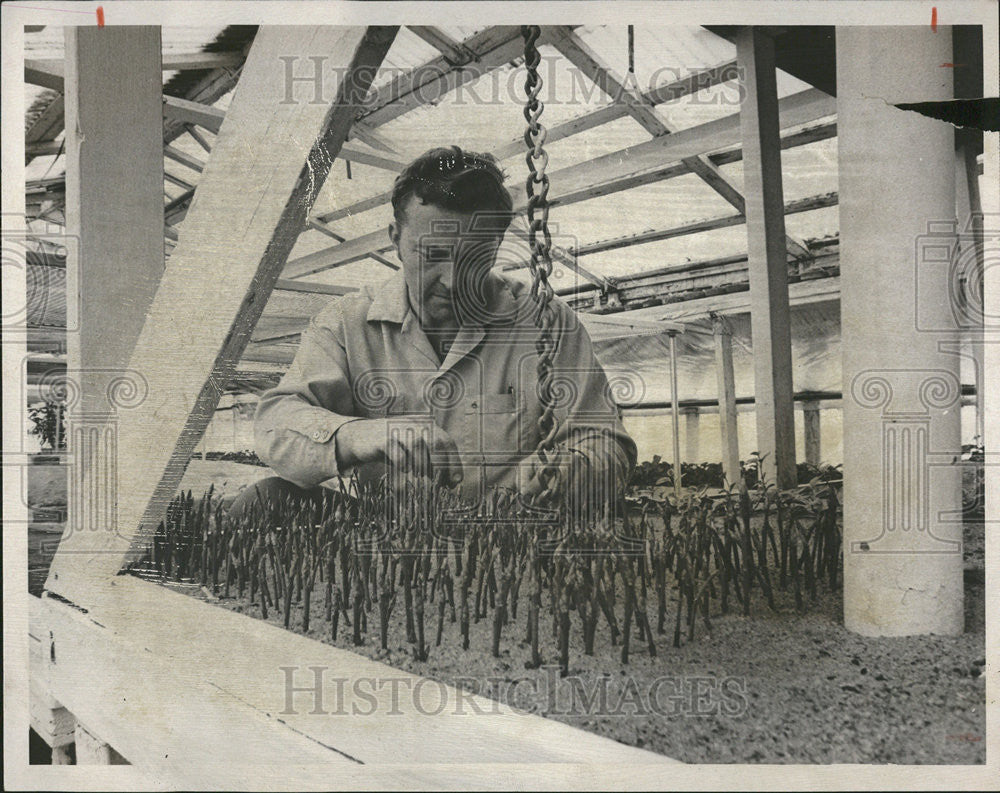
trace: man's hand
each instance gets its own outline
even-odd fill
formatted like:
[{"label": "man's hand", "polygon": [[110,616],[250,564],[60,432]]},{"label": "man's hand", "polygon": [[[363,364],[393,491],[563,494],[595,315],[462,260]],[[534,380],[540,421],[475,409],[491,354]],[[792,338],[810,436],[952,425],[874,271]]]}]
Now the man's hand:
[{"label": "man's hand", "polygon": [[464,479],[457,447],[446,431],[417,416],[410,426],[405,425],[405,417],[395,417],[391,419],[365,419],[348,422],[340,427],[335,437],[338,468],[344,469],[374,462],[384,463],[396,474],[432,479],[437,483],[446,486],[455,486]]}]

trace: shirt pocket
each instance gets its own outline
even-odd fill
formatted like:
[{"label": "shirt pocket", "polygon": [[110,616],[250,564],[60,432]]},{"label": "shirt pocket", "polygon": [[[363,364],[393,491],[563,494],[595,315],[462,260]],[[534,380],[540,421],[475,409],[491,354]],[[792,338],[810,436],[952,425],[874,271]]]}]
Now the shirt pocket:
[{"label": "shirt pocket", "polygon": [[467,439],[471,442],[469,452],[488,461],[495,458],[499,463],[507,460],[519,451],[519,417],[517,399],[513,392],[494,394],[473,394],[467,403],[466,416]]}]

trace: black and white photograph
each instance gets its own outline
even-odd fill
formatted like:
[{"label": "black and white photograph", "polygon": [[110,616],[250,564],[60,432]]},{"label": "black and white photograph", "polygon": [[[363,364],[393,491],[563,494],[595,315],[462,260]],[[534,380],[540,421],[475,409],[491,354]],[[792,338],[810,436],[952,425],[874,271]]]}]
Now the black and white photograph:
[{"label": "black and white photograph", "polygon": [[701,789],[991,789],[998,778],[997,563],[1000,325],[1000,84],[997,0],[830,2],[169,2],[2,3],[4,784],[8,790]]}]

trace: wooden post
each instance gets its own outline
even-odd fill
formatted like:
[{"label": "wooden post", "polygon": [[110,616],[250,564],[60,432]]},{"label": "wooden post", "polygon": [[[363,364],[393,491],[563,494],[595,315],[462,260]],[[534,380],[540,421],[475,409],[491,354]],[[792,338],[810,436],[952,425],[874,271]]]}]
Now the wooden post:
[{"label": "wooden post", "polygon": [[[273,26],[259,29],[185,222],[185,232],[172,255],[135,347],[131,366],[142,370],[151,397],[123,416],[117,443],[124,453],[117,502],[117,530],[65,536],[54,559],[47,588],[71,600],[92,596],[97,585],[108,583],[132,552],[140,553],[179,485],[190,456],[212,415],[225,383],[229,380],[311,207],[347,134],[376,71],[395,36],[396,28]],[[322,62],[323,101],[316,102],[316,81],[287,85],[285,67],[289,55],[297,59],[295,74]],[[155,236],[162,242],[162,226]]]},{"label": "wooden post", "polygon": [[110,746],[95,736],[77,722],[75,733],[76,759],[76,765],[112,765],[112,751]]},{"label": "wooden post", "polygon": [[684,410],[685,416],[685,458],[690,463],[694,463],[700,461],[700,445],[699,441],[700,423],[700,413],[698,407],[689,407]]},{"label": "wooden post", "polygon": [[679,423],[679,397],[676,346],[676,339],[677,331],[668,331],[669,341],[671,393],[671,406],[674,488],[676,499],[680,499],[682,491],[682,461],[680,453]]},{"label": "wooden post", "polygon": [[128,362],[164,268],[162,184],[163,137],[160,27],[149,26],[67,27],[65,77],[67,263],[67,450],[69,457],[67,536],[82,537],[114,530],[114,505],[117,491],[116,412],[145,394],[141,373],[128,370]]},{"label": "wooden post", "polygon": [[745,92],[740,114],[744,156],[743,164],[748,244],[748,264],[750,287],[758,451],[763,457],[763,475],[781,489],[793,488],[796,483],[791,344],[779,127],[773,40],[758,27],[747,27],[737,35],[737,58]]},{"label": "wooden post", "polygon": [[730,327],[722,316],[713,316],[713,323],[716,348],[716,360],[723,473],[728,484],[738,483],[742,481],[739,453],[737,413],[732,352],[732,336]]},{"label": "wooden post", "polygon": [[819,466],[821,459],[821,429],[819,405],[818,401],[805,401],[803,405],[804,439],[804,447],[806,463]]},{"label": "wooden post", "polygon": [[974,433],[983,444],[985,432],[985,375],[983,313],[983,267],[984,263],[983,236],[983,212],[979,191],[976,152],[967,130],[956,131],[959,142],[955,156],[956,212],[959,232],[958,275],[963,286],[965,340],[968,347],[968,353],[974,363],[975,403],[975,416]]},{"label": "wooden post", "polygon": [[[961,451],[959,358],[941,345],[959,340],[950,284],[952,257],[955,241],[954,126],[894,107],[895,102],[951,100],[952,79],[939,64],[953,62],[950,27],[837,27],[837,53],[841,295],[844,396],[844,616],[846,628],[867,635],[959,634],[964,626],[960,466],[954,463]],[[872,195],[877,192],[877,211],[873,211]]]}]

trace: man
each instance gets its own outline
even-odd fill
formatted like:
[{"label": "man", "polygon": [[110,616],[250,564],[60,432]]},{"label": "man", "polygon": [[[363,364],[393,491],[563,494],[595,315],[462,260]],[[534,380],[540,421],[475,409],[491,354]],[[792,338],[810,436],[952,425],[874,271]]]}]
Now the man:
[{"label": "man", "polygon": [[[396,478],[423,474],[447,486],[458,486],[466,499],[477,503],[495,485],[531,494],[540,490],[540,461],[534,453],[540,437],[535,314],[536,305],[525,285],[503,279],[494,269],[500,243],[513,218],[511,196],[503,185],[504,175],[491,155],[466,152],[454,146],[432,149],[415,160],[397,177],[392,194],[393,219],[388,232],[403,268],[381,285],[339,298],[312,320],[290,369],[277,387],[264,394],[257,409],[254,432],[258,455],[280,475],[256,485],[269,495],[285,492],[311,497],[319,484],[356,470],[365,479],[387,471]],[[558,345],[554,364],[558,457],[577,479],[623,485],[636,459],[636,446],[621,424],[604,373],[574,312],[557,297],[550,303]],[[234,510],[257,498],[251,488],[234,503]],[[595,496],[606,500],[612,495],[606,490]]]}]

